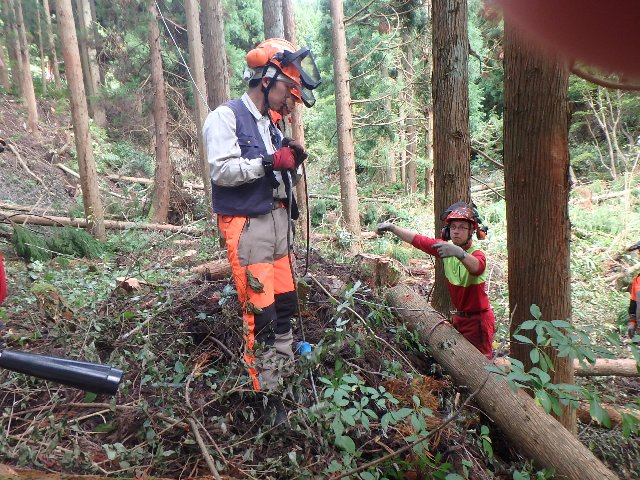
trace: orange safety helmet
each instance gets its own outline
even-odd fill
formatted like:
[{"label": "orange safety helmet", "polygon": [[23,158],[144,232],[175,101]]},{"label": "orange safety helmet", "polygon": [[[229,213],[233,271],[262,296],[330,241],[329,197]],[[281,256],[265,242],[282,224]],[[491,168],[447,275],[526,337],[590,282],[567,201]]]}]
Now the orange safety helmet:
[{"label": "orange safety helmet", "polygon": [[292,95],[305,103],[306,107],[311,107],[315,102],[315,98],[311,90],[316,88],[321,84],[320,74],[311,51],[307,48],[298,49],[292,42],[279,38],[273,38],[263,41],[246,54],[246,59],[248,70],[246,77],[249,81],[266,77],[276,80],[282,74],[281,80],[287,80],[292,83]]},{"label": "orange safety helmet", "polygon": [[286,40],[278,38],[264,40],[253,49],[247,53],[246,58],[247,66],[257,72],[254,78],[260,78],[264,76],[271,76],[272,79],[274,75],[267,75],[267,73],[276,73],[275,70],[269,72],[268,67],[273,66],[277,67],[281,73],[293,82],[297,86],[301,85],[300,73],[296,67],[291,63],[284,65],[282,54],[285,52],[295,53],[298,49],[292,43]]},{"label": "orange safety helmet", "polygon": [[482,240],[486,238],[488,227],[481,225],[482,221],[474,205],[470,205],[464,202],[457,202],[448,207],[440,216],[440,219],[446,223],[442,230],[441,235],[443,239],[448,240],[450,239],[450,234],[449,227],[452,221],[457,220],[462,220],[471,223],[472,227],[469,239],[475,230],[478,239]]}]

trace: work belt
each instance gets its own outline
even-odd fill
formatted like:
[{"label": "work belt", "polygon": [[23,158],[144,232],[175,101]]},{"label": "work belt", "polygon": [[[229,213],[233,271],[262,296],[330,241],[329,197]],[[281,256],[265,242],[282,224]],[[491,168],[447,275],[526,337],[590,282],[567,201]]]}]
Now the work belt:
[{"label": "work belt", "polygon": [[474,312],[454,311],[452,312],[454,316],[457,316],[467,318],[478,316],[490,310],[486,309],[483,310]]}]

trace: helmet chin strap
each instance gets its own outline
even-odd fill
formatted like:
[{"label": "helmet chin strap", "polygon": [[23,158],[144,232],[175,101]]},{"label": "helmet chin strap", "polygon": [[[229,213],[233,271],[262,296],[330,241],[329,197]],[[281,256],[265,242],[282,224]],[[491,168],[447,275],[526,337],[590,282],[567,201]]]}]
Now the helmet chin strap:
[{"label": "helmet chin strap", "polygon": [[[262,91],[264,95],[264,114],[268,113],[269,107],[269,103],[268,99],[269,93],[271,89],[275,83],[280,72],[276,67],[276,71],[274,76],[270,78],[270,80],[266,87],[262,86]],[[265,66],[265,74],[269,66]]]}]

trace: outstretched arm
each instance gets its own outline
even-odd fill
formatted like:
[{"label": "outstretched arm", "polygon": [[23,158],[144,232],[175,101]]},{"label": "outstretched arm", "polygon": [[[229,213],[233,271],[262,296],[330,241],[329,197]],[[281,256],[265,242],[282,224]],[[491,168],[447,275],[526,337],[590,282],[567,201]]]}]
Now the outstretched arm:
[{"label": "outstretched arm", "polygon": [[377,225],[376,232],[378,235],[382,235],[386,232],[391,232],[402,240],[406,242],[411,244],[417,232],[413,231],[397,226],[390,222],[384,222]]}]

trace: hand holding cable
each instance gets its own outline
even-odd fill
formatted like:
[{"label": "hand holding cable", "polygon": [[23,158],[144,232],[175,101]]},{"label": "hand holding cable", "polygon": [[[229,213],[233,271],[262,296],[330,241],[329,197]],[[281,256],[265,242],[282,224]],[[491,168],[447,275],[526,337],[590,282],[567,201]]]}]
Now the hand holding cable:
[{"label": "hand holding cable", "polygon": [[306,151],[303,146],[299,143],[288,137],[284,137],[282,141],[282,147],[288,147],[294,150],[295,154],[295,162],[296,170],[308,157]]},{"label": "hand holding cable", "polygon": [[294,170],[296,167],[296,158],[294,149],[289,147],[283,147],[273,153],[265,156],[262,163],[265,165],[265,170],[267,170],[267,166],[271,164],[273,170],[278,171]]}]

